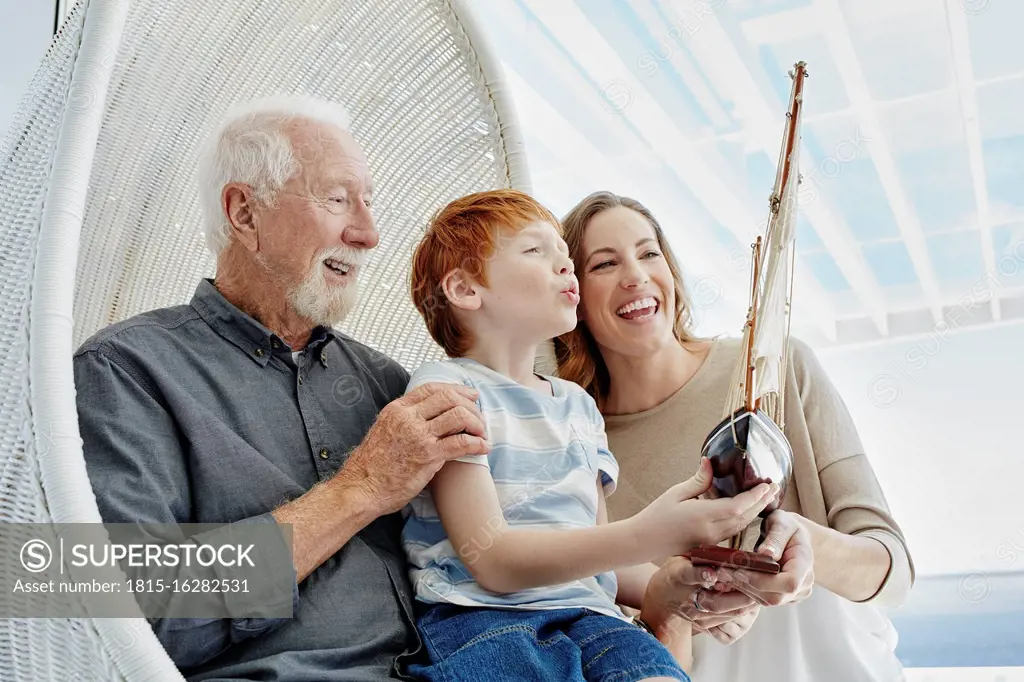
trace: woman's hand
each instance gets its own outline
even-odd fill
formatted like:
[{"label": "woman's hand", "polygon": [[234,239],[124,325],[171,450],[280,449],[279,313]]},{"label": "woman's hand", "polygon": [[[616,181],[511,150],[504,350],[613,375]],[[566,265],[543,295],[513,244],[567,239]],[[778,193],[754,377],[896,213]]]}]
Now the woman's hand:
[{"label": "woman's hand", "polygon": [[754,604],[741,612],[731,619],[708,628],[707,633],[720,643],[724,645],[732,644],[748,632],[755,621],[762,607],[760,605]]},{"label": "woman's hand", "polygon": [[706,458],[701,458],[700,468],[692,478],[674,486],[629,520],[638,543],[648,552],[649,560],[658,560],[664,557],[684,554],[694,547],[704,544],[715,544],[738,533],[748,526],[775,496],[778,486],[763,484],[732,498],[708,499],[694,499],[710,489],[712,481],[711,464]]},{"label": "woman's hand", "polygon": [[694,566],[687,558],[676,556],[667,560],[651,578],[644,594],[640,617],[655,633],[660,640],[668,642],[677,628],[685,627],[697,632],[707,632],[720,641],[733,641],[749,630],[756,616],[757,603],[744,593],[727,589],[718,591],[712,589],[718,580],[718,568]]},{"label": "woman's hand", "polygon": [[782,570],[777,575],[761,573],[744,569],[717,568],[718,581],[745,594],[765,606],[776,606],[801,601],[810,595],[814,582],[814,557],[810,535],[796,514],[778,509],[765,520],[765,539],[756,553],[767,555],[780,562]]}]

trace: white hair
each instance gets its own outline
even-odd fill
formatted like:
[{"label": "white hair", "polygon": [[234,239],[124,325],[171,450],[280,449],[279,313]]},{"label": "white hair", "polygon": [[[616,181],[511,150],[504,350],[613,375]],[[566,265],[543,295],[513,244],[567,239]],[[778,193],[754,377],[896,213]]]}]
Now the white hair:
[{"label": "white hair", "polygon": [[251,187],[258,202],[272,206],[283,186],[302,170],[285,130],[288,125],[298,121],[312,121],[335,126],[347,131],[350,125],[349,113],[342,104],[306,95],[276,95],[243,103],[231,109],[206,141],[199,160],[198,181],[206,244],[216,258],[229,243],[231,227],[223,210],[221,198],[224,186],[233,182],[245,183]]}]

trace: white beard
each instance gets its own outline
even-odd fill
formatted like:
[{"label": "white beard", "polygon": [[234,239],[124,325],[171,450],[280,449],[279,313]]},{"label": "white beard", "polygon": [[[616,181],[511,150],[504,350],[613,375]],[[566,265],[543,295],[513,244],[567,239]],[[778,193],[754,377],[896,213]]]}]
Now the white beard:
[{"label": "white beard", "polygon": [[[322,253],[302,282],[293,287],[287,288],[287,299],[295,313],[316,325],[332,327],[340,323],[355,307],[359,299],[358,280],[354,279],[345,286],[328,284],[324,270],[323,260],[333,254],[328,250]],[[255,258],[262,268],[278,281],[283,283],[281,277],[264,259],[262,254],[258,253]],[[352,257],[348,261],[356,260],[361,266],[366,258]]]},{"label": "white beard", "polygon": [[307,275],[303,282],[289,292],[288,297],[290,303],[296,313],[318,325],[333,327],[342,321],[357,304],[359,296],[357,280],[353,279],[347,286],[332,285],[327,282],[322,262],[318,261]]}]

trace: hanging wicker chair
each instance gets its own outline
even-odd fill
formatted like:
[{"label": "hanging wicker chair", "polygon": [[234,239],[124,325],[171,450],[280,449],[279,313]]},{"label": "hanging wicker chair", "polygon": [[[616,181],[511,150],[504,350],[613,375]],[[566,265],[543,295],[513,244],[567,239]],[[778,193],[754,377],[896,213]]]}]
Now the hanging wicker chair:
[{"label": "hanging wicker chair", "polygon": [[[198,148],[205,135],[233,103],[273,93],[306,93],[343,102],[352,113],[354,133],[366,149],[377,189],[375,200],[381,243],[363,276],[363,300],[341,329],[410,367],[442,355],[409,301],[407,281],[410,253],[431,213],[450,199],[475,191],[503,187],[530,190],[521,142],[497,61],[463,0],[84,0],[72,9],[42,62],[0,151],[0,496],[0,522],[96,523],[101,520],[85,468],[78,428],[71,357],[75,348],[98,329],[146,310],[187,302],[200,278],[213,275],[213,261],[204,246],[194,181]],[[141,615],[134,619],[0,619],[0,680],[181,680],[180,675]]]}]

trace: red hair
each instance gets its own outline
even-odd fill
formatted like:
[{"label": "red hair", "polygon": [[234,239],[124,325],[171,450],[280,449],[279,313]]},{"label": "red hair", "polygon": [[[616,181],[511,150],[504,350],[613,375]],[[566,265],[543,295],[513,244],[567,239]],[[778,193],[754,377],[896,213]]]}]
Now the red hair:
[{"label": "red hair", "polygon": [[485,264],[496,252],[502,234],[513,234],[532,222],[548,222],[561,233],[559,221],[552,213],[529,195],[515,190],[503,189],[471,194],[451,202],[432,217],[426,233],[412,255],[411,292],[414,305],[423,317],[431,336],[445,351],[449,357],[463,357],[474,343],[470,334],[458,321],[442,289],[441,282],[448,273],[460,268],[483,286],[487,286]]}]

